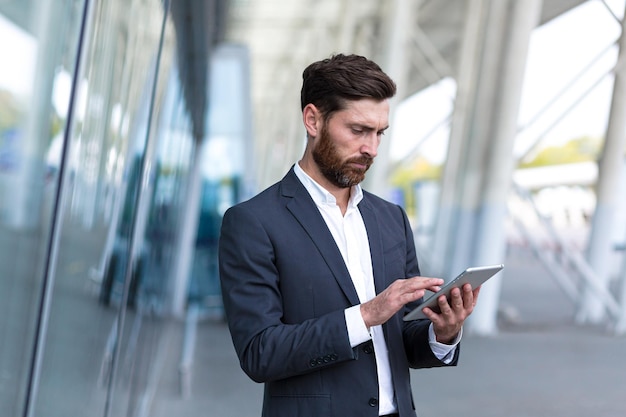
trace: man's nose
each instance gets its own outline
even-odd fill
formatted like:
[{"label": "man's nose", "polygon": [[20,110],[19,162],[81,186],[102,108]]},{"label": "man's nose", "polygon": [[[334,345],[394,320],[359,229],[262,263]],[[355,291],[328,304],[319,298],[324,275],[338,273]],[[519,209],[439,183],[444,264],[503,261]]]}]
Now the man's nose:
[{"label": "man's nose", "polygon": [[372,132],[371,134],[366,135],[360,149],[361,153],[367,155],[372,158],[376,157],[379,144],[380,144],[380,138],[376,132]]}]

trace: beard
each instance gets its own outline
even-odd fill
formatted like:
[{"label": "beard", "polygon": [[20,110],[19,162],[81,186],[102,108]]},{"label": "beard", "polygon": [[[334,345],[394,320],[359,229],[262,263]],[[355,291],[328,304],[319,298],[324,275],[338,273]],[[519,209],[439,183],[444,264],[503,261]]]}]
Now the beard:
[{"label": "beard", "polygon": [[[373,158],[368,156],[363,156],[342,160],[337,151],[337,147],[331,138],[326,126],[323,126],[320,133],[320,140],[313,150],[312,155],[323,176],[334,185],[341,188],[348,188],[358,184],[364,180],[366,172],[373,162]],[[364,169],[353,167],[352,163],[364,165]]]}]

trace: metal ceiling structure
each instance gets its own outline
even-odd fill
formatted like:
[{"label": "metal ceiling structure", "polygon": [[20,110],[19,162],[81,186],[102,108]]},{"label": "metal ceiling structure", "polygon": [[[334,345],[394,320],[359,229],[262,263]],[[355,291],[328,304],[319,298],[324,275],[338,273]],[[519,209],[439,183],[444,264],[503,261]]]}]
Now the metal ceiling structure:
[{"label": "metal ceiling structure", "polygon": [[[255,117],[255,141],[257,160],[262,162],[258,168],[257,176],[260,188],[278,179],[300,155],[304,141],[299,121],[299,91],[302,71],[307,64],[338,52],[364,54],[377,62],[399,83],[398,100],[405,98],[446,77],[458,78],[459,73],[466,70],[460,66],[461,47],[470,8],[487,2],[480,0],[458,0],[452,1],[430,0],[322,0],[313,2],[294,0],[235,0],[230,3],[227,25],[226,40],[245,44],[250,48],[252,67],[252,94]],[[539,23],[542,24],[581,4],[585,0],[543,0]],[[395,69],[399,60],[405,63],[399,70]],[[511,9],[514,2],[501,2]]]}]

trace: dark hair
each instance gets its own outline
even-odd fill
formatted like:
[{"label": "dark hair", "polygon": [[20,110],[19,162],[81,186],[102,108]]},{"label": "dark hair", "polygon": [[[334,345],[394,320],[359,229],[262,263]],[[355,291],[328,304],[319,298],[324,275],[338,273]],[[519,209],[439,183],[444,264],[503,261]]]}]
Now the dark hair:
[{"label": "dark hair", "polygon": [[393,80],[374,62],[362,56],[337,54],[330,58],[312,63],[303,71],[303,82],[301,92],[301,109],[310,103],[316,106],[326,119],[333,113],[344,108],[346,100],[356,100],[364,98],[371,98],[377,100],[384,100],[394,96],[396,92],[396,86]]}]

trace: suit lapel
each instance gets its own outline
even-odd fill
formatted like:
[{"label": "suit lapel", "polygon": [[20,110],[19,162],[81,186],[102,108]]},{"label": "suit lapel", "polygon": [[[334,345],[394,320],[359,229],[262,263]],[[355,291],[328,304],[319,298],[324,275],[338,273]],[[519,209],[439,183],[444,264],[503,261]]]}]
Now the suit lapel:
[{"label": "suit lapel", "polygon": [[387,287],[389,283],[385,282],[384,265],[384,260],[382,242],[381,232],[378,220],[376,214],[366,196],[363,199],[358,206],[366,228],[369,242],[372,265],[376,294],[380,293]]},{"label": "suit lapel", "polygon": [[299,180],[295,174],[292,168],[281,182],[281,192],[283,196],[288,198],[286,207],[303,227],[314,243],[330,269],[342,290],[352,305],[358,305],[359,301],[357,293],[342,256],[324,220],[311,197]]}]

